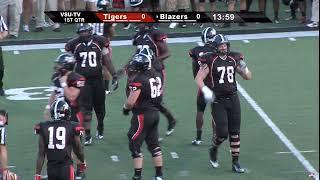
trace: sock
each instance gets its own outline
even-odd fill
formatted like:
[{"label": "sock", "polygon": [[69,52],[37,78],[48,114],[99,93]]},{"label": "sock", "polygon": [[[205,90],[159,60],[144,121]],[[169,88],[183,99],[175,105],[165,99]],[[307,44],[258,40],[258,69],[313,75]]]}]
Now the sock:
[{"label": "sock", "polygon": [[197,130],[197,135],[196,140],[201,140],[202,132],[202,130]]},{"label": "sock", "polygon": [[159,166],[155,167],[156,172],[156,176],[162,177],[163,173],[162,172],[162,166]]},{"label": "sock", "polygon": [[135,168],[134,171],[134,176],[139,177],[141,177],[142,173],[142,168]]},{"label": "sock", "polygon": [[277,19],[278,19],[278,12],[274,12],[274,18]]},{"label": "sock", "polygon": [[239,134],[233,134],[235,135],[230,135],[229,138],[231,152],[232,158],[233,163],[238,161],[238,159],[240,152],[240,138]]}]

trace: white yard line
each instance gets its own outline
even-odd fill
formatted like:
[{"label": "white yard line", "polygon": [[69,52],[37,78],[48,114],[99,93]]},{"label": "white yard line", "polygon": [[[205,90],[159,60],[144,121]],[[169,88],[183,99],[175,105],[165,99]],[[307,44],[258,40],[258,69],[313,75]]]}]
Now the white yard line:
[{"label": "white yard line", "polygon": [[[319,35],[319,31],[299,31],[295,32],[291,32],[271,33],[247,34],[235,35],[227,35],[228,39],[231,40],[241,40],[262,39],[268,39],[281,38],[308,37],[318,37]],[[16,45],[4,46],[2,47],[3,51],[26,50],[30,50],[51,49],[60,49],[64,48],[65,43],[56,43],[54,44],[43,44],[21,45]],[[183,43],[200,42],[202,38],[198,37],[181,37],[177,38],[170,38],[168,39],[168,43]],[[111,46],[117,46],[130,45],[132,44],[131,40],[122,40],[120,41],[111,41]]]},{"label": "white yard line", "polygon": [[[298,151],[301,153],[314,153],[318,151],[315,150],[307,150],[303,151]],[[281,151],[279,152],[275,152],[275,154],[292,154],[291,150],[290,152],[285,151]]]},{"label": "white yard line", "polygon": [[272,130],[278,137],[283,143],[301,163],[309,173],[314,173],[316,178],[314,179],[319,180],[319,174],[317,171],[311,164],[301,153],[285,135],[269,117],[264,111],[257,103],[246,91],[238,82],[238,90],[245,99],[264,121]]}]

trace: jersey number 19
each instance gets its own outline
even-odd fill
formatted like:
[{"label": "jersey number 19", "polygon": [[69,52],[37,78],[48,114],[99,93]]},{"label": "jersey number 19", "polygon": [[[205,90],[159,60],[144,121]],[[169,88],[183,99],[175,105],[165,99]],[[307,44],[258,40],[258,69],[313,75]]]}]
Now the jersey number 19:
[{"label": "jersey number 19", "polygon": [[49,134],[49,138],[48,149],[60,149],[60,150],[65,148],[66,140],[66,128],[64,127],[58,127],[55,131],[54,127],[50,127],[48,128]]}]

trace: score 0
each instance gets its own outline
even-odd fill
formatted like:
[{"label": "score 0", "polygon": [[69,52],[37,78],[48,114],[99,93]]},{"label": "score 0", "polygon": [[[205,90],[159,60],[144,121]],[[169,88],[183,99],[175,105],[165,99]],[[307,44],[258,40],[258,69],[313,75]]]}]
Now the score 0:
[{"label": "score 0", "polygon": [[201,14],[196,14],[196,19],[199,19],[197,20],[201,19]]},{"label": "score 0", "polygon": [[146,18],[146,14],[142,13],[141,15],[141,19],[144,20]]}]

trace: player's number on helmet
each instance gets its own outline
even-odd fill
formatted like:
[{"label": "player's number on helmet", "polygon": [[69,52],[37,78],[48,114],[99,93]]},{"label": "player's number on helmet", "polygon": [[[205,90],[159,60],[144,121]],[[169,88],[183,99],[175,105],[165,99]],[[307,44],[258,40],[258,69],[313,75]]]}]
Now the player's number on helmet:
[{"label": "player's number on helmet", "polygon": [[161,79],[158,77],[154,78],[150,78],[149,81],[151,89],[151,98],[155,98],[160,96],[161,94],[161,86],[162,88]]},{"label": "player's number on helmet", "polygon": [[80,52],[79,54],[82,59],[81,67],[87,67],[87,60],[88,62],[89,67],[95,67],[97,66],[96,53],[97,52],[91,51],[87,52]]},{"label": "player's number on helmet", "polygon": [[[49,138],[48,149],[58,149],[60,150],[65,148],[66,140],[66,131],[65,127],[58,127],[55,131],[54,127],[50,127],[48,128],[49,134]],[[60,143],[55,143],[58,142]]]},{"label": "player's number on helmet", "polygon": [[220,66],[222,67],[217,67],[217,71],[220,72],[221,72],[220,79],[219,78],[219,83],[222,84],[225,82],[224,79],[226,72],[227,74],[227,79],[229,83],[233,83],[234,81],[234,68],[233,66],[229,66],[225,67],[226,66]]}]

